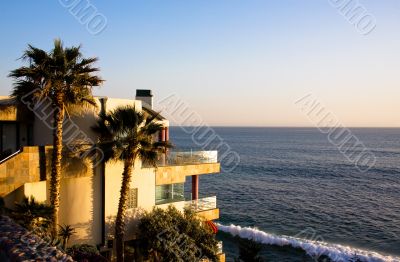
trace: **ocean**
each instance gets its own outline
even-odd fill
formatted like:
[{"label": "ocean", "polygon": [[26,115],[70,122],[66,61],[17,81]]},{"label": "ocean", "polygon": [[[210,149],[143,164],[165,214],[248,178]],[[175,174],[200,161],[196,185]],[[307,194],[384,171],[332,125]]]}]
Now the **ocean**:
[{"label": "ocean", "polygon": [[[330,257],[333,261],[348,261],[355,253],[365,261],[400,261],[400,129],[351,128],[351,134],[363,143],[376,160],[375,164],[364,172],[339,151],[338,147],[329,142],[327,135],[314,128],[266,128],[214,127],[206,133],[214,136],[214,140],[200,144],[197,133],[177,127],[170,127],[170,139],[175,145],[175,151],[200,150],[213,150],[221,147],[221,143],[240,156],[240,161],[235,168],[222,162],[222,166],[227,165],[219,175],[200,175],[200,197],[216,196],[220,213],[218,238],[224,241],[224,251],[227,256],[227,261],[233,261],[238,255],[237,240],[234,235],[255,240],[263,245],[260,253],[265,261],[315,261],[323,255]],[[190,180],[185,187],[190,191]]]}]

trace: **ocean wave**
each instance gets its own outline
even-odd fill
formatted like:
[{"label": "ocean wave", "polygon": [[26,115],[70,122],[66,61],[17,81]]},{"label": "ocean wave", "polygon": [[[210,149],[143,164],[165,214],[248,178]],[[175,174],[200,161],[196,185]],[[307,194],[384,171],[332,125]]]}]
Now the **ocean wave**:
[{"label": "ocean wave", "polygon": [[332,260],[336,262],[348,262],[356,254],[362,261],[369,262],[400,262],[400,257],[388,256],[372,251],[364,250],[342,245],[313,240],[287,236],[281,236],[267,233],[256,228],[244,227],[233,225],[228,226],[217,224],[219,230],[241,238],[252,240],[256,242],[269,245],[290,246],[304,250],[307,254],[313,257],[318,257],[323,255],[327,256]]}]

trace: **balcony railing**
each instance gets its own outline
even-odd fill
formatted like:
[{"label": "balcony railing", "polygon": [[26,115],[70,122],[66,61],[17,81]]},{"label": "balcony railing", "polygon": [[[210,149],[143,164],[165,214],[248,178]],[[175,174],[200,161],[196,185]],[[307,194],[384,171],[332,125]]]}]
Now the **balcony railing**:
[{"label": "balcony railing", "polygon": [[16,155],[20,153],[21,151],[21,149],[17,150],[17,151],[13,153],[10,151],[5,151],[0,153],[0,164],[6,161]]},{"label": "balcony railing", "polygon": [[212,197],[203,198],[195,200],[187,201],[185,203],[185,207],[193,210],[196,212],[204,211],[209,210],[216,209],[217,207],[217,200],[216,196],[212,196]]},{"label": "balcony railing", "polygon": [[[188,165],[193,164],[214,163],[218,163],[218,151],[200,151],[178,152],[172,151],[164,155],[160,156],[160,159],[156,162],[157,166],[167,166]],[[151,167],[147,164],[143,164],[144,167]]]},{"label": "balcony railing", "polygon": [[217,254],[222,254],[223,252],[223,242],[222,241],[218,241],[217,246]]}]

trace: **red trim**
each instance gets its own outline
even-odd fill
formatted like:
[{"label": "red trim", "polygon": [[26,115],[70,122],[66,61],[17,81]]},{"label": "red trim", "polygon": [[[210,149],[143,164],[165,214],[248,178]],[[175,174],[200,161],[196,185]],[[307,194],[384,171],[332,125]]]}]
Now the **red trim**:
[{"label": "red trim", "polygon": [[210,227],[214,234],[217,234],[218,230],[218,229],[214,222],[212,221],[206,221],[207,225]]},{"label": "red trim", "polygon": [[168,141],[169,141],[169,128],[167,127],[165,127],[165,140]]},{"label": "red trim", "polygon": [[166,138],[166,129],[164,126],[159,132],[159,140],[160,142],[164,142],[167,141]]},{"label": "red trim", "polygon": [[197,200],[199,197],[199,179],[198,175],[192,175],[192,200]]}]

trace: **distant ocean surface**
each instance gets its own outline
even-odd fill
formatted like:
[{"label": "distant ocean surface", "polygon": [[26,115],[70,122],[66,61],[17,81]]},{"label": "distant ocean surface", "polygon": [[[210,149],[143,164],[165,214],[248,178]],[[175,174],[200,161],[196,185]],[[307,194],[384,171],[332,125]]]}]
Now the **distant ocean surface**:
[{"label": "distant ocean surface", "polygon": [[[221,215],[218,223],[221,224],[218,238],[224,241],[224,251],[227,255],[227,261],[233,261],[238,253],[235,240],[230,233],[238,234],[243,237],[256,236],[258,241],[275,245],[264,245],[261,253],[265,261],[316,261],[306,253],[328,252],[338,261],[345,261],[353,253],[365,255],[367,261],[399,261],[400,253],[400,129],[350,129],[376,157],[376,164],[365,173],[361,172],[339,152],[335,146],[329,143],[326,135],[313,128],[234,128],[216,127],[212,129],[240,156],[240,163],[232,172],[223,172],[218,175],[204,175],[200,177],[200,197],[216,196]],[[186,133],[179,127],[171,127],[170,138],[178,150],[200,149],[193,140],[190,133]],[[214,142],[202,149],[214,150],[216,146]],[[185,189],[190,190],[189,182]]]}]

